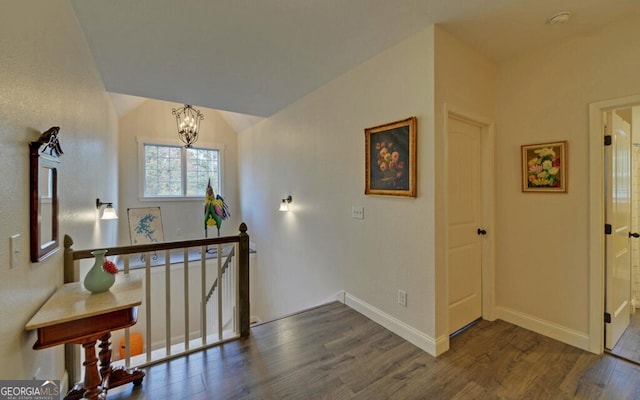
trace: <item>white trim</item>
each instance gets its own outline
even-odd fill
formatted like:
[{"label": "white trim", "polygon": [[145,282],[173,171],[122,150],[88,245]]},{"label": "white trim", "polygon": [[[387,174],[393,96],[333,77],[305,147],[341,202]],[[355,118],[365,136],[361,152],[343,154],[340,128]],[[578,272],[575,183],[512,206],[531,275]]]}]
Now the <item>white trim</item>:
[{"label": "white trim", "polygon": [[344,304],[346,303],[346,293],[344,290],[340,290],[333,295],[327,298],[322,304],[328,304],[337,301]]},{"label": "white trim", "polygon": [[450,336],[448,335],[442,335],[436,339],[436,349],[435,356],[438,356],[444,353],[449,350],[450,346]]},{"label": "white trim", "polygon": [[590,338],[589,334],[571,329],[524,313],[503,307],[496,307],[497,318],[510,323],[532,331],[585,350],[589,351],[590,342]]},{"label": "white trim", "polygon": [[[489,232],[482,240],[482,318],[491,321],[496,320],[495,303],[495,184],[494,178],[495,174],[495,126],[494,122],[482,116],[477,115],[463,108],[444,102],[443,111],[443,166],[444,174],[442,195],[443,199],[443,209],[442,213],[443,225],[444,266],[445,296],[446,303],[440,312],[444,312],[445,333],[449,333],[449,288],[448,229],[448,200],[447,195],[448,169],[448,120],[450,116],[460,119],[481,128],[482,164],[482,175],[484,180],[482,186],[482,214],[483,228]],[[450,347],[448,334],[445,338],[439,338],[438,340],[446,341],[446,348]]]},{"label": "white trim", "polygon": [[[141,136],[136,136],[135,138],[137,144],[147,144],[166,145],[184,147],[184,143],[183,143],[178,139],[171,139],[151,137]],[[212,142],[200,141],[193,145],[194,148],[215,149],[221,150],[221,151],[225,150],[226,145]]]},{"label": "white trim", "polygon": [[597,354],[603,353],[604,349],[604,267],[605,263],[604,244],[604,173],[604,151],[602,125],[602,112],[611,109],[628,107],[640,104],[640,95],[635,95],[593,103],[589,105],[589,227],[589,345],[587,350]]},{"label": "white trim", "polygon": [[146,202],[150,202],[154,203],[161,202],[190,202],[197,201],[203,203],[204,199],[204,195],[199,196],[194,196],[184,197],[180,196],[172,197],[138,197],[138,201],[143,203]]},{"label": "white trim", "polygon": [[436,356],[449,349],[448,336],[437,340],[407,324],[384,312],[378,309],[350,294],[345,292],[345,304],[351,308],[399,336],[423,350],[431,355]]}]

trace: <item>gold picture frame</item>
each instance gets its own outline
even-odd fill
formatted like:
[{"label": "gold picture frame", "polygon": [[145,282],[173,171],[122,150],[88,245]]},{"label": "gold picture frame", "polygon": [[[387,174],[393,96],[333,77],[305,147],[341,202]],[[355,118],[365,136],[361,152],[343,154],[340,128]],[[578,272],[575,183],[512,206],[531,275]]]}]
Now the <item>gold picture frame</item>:
[{"label": "gold picture frame", "polygon": [[390,196],[417,197],[416,179],[417,165],[416,156],[417,134],[417,117],[411,117],[406,119],[385,124],[365,129],[365,195],[385,195]]},{"label": "gold picture frame", "polygon": [[568,174],[567,141],[554,142],[521,146],[522,176],[522,191],[527,192],[550,193],[566,193],[568,185]]}]

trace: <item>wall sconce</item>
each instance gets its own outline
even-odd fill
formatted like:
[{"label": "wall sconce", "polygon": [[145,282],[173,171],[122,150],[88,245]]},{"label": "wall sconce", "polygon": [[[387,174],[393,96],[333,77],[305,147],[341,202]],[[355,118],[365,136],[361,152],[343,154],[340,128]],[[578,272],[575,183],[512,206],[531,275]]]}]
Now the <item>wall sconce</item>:
[{"label": "wall sconce", "polygon": [[101,202],[98,197],[96,200],[96,208],[99,209],[104,205],[106,206],[102,215],[101,219],[105,220],[118,219],[118,217],[113,207],[113,203],[111,202]]},{"label": "wall sconce", "polygon": [[279,209],[280,212],[285,212],[289,211],[289,203],[293,202],[292,201],[292,196],[289,195],[287,198],[282,199]]}]

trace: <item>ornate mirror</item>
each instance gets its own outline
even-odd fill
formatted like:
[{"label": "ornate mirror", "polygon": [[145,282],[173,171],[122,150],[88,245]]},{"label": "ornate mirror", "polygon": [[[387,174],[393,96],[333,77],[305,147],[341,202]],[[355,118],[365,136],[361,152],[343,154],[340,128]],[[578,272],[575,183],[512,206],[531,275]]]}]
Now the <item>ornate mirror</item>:
[{"label": "ornate mirror", "polygon": [[30,152],[30,245],[31,261],[36,262],[40,261],[57,251],[59,247],[58,220],[58,192],[57,188],[58,178],[58,173],[57,169],[60,161],[60,155],[63,153],[58,140],[59,127],[52,127],[41,135],[39,139],[29,144]]}]

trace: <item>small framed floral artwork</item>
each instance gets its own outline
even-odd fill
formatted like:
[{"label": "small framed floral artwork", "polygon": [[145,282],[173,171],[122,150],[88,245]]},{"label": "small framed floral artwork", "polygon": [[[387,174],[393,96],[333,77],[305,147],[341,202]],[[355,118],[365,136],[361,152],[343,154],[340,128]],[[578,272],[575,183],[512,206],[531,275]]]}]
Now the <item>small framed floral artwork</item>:
[{"label": "small framed floral artwork", "polygon": [[521,146],[522,156],[522,192],[553,192],[566,193],[568,180],[567,169],[568,165],[567,156],[567,141],[530,145],[525,145]]},{"label": "small framed floral artwork", "polygon": [[417,120],[415,116],[407,119],[365,129],[365,195],[382,195],[412,197],[416,197],[416,150]]}]

